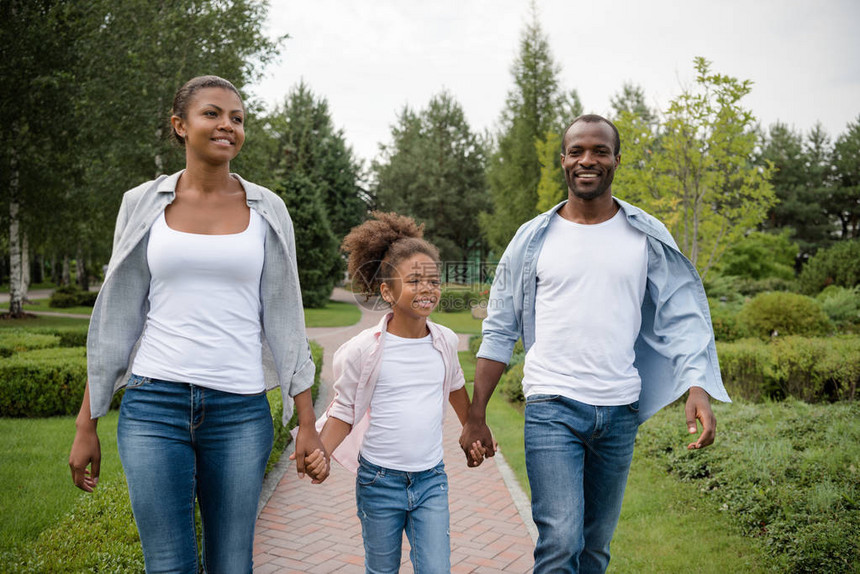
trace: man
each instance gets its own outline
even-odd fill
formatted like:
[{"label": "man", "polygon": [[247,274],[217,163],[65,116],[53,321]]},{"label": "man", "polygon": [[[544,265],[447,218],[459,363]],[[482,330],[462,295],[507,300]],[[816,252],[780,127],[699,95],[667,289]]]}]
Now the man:
[{"label": "man", "polygon": [[563,135],[562,167],[568,187],[568,200],[521,226],[502,256],[493,285],[477,363],[473,402],[459,442],[467,447],[479,439],[493,456],[491,433],[485,423],[486,406],[519,337],[526,348],[524,374],[526,463],[532,495],[532,513],[540,535],[535,550],[535,572],[604,572],[608,565],[610,542],[618,519],[638,426],[652,414],[689,391],[685,418],[690,434],[697,433],[697,419],[703,426],[702,434],[688,448],[702,448],[714,442],[716,422],[707,396],[729,401],[720,376],[706,296],[696,269],[680,252],[664,225],[643,211],[613,197],[611,185],[620,160],[620,138],[614,124],[598,115],[583,115],[574,120]]}]

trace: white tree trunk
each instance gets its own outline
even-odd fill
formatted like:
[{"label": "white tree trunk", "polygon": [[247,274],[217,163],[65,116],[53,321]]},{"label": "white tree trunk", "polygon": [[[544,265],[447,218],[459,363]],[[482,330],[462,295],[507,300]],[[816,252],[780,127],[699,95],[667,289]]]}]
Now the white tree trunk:
[{"label": "white tree trunk", "polygon": [[22,256],[21,289],[22,302],[29,302],[28,296],[29,286],[31,282],[31,273],[30,264],[31,266],[29,247],[28,234],[24,231],[21,235],[22,239]]},{"label": "white tree trunk", "polygon": [[62,264],[62,271],[60,283],[65,286],[70,285],[71,281],[70,276],[70,259],[68,254],[64,254]]},{"label": "white tree trunk", "polygon": [[20,231],[19,211],[20,207],[18,199],[19,195],[19,179],[17,150],[13,149],[11,154],[10,201],[9,207],[10,261],[10,294],[9,315],[16,318],[22,314],[22,304],[23,300],[21,290],[22,265],[21,256]]}]

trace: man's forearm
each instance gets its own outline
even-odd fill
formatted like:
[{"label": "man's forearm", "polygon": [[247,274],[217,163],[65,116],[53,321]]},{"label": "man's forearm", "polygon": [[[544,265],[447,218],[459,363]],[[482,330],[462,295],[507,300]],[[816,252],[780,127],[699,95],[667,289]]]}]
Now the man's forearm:
[{"label": "man's forearm", "polygon": [[475,417],[480,419],[484,419],[488,402],[501,377],[505,370],[505,363],[483,358],[478,358],[475,373],[474,388],[471,407],[469,412],[471,417]]}]

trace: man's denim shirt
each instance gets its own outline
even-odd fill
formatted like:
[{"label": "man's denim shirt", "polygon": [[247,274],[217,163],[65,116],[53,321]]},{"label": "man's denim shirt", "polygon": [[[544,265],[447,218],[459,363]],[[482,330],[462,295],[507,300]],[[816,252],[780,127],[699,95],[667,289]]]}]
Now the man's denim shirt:
[{"label": "man's denim shirt", "polygon": [[[146,256],[150,227],[175,197],[175,188],[182,171],[143,184],[125,193],[117,218],[112,253],[105,279],[93,309],[87,342],[88,378],[92,419],[106,414],[115,391],[125,386],[135,346],[143,331],[149,307],[150,274]],[[283,200],[269,190],[234,175],[245,190],[247,205],[259,213],[268,224],[260,288],[263,359],[267,390],[280,385],[284,405],[283,424],[292,416],[292,397],[312,386],[315,370],[306,337],[301,295],[297,272],[293,225]]]},{"label": "man's denim shirt", "polygon": [[[678,398],[692,386],[702,387],[713,399],[730,402],[722,383],[707,300],[700,278],[694,266],[680,251],[667,229],[660,221],[636,207],[615,198],[631,226],[648,236],[648,264],[646,294],[642,306],[642,323],[635,347],[635,365],[642,380],[639,409],[640,424],[660,409]],[[522,338],[527,353],[535,341],[535,325],[536,267],[549,222],[565,201],[521,226],[507,247],[497,268],[490,295],[487,318],[483,322],[483,340],[477,356],[504,363],[509,361],[517,339]]]}]

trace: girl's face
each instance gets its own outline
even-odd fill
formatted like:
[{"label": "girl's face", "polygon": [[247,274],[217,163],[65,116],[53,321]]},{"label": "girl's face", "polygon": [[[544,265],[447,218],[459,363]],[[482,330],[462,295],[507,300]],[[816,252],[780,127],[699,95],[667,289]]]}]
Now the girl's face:
[{"label": "girl's face", "polygon": [[439,301],[441,284],[438,266],[434,260],[426,254],[418,253],[400,262],[395,268],[396,276],[381,284],[381,292],[384,300],[390,304],[395,314],[399,314],[417,319],[426,319],[436,307]]},{"label": "girl's face", "polygon": [[201,88],[193,96],[187,107],[185,119],[173,115],[171,121],[178,135],[184,138],[187,158],[193,158],[215,165],[222,164],[236,157],[245,140],[244,127],[245,116],[242,101],[231,89],[217,88]]}]

